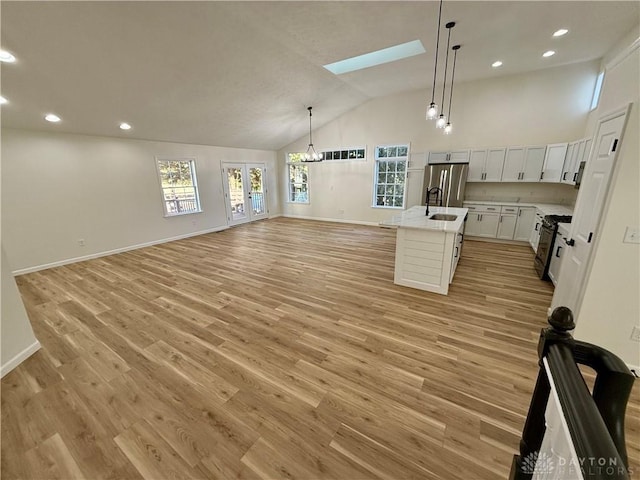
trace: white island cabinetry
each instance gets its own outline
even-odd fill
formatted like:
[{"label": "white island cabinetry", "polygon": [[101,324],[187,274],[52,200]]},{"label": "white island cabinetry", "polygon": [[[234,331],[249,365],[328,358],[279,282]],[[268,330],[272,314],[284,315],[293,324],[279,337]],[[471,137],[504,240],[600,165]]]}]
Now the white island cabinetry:
[{"label": "white island cabinetry", "polygon": [[[425,215],[426,206],[415,206],[381,223],[382,226],[397,227],[394,283],[405,286],[446,295],[458,262],[461,251],[464,226],[464,219],[467,213],[467,208],[429,207],[430,216]],[[455,220],[444,221],[430,219],[435,214],[441,214],[454,216]]]}]

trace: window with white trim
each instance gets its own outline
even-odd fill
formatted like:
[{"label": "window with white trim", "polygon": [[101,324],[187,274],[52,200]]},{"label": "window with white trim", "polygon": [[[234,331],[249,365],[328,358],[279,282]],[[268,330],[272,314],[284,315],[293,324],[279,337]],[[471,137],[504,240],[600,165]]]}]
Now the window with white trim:
[{"label": "window with white trim", "polygon": [[298,203],[309,204],[308,174],[308,164],[303,162],[304,156],[304,152],[300,153],[288,153],[287,156],[288,182],[288,201],[292,203]]},{"label": "window with white trim", "polygon": [[374,194],[373,207],[398,208],[404,208],[405,200],[405,190],[407,174],[407,168],[409,145],[386,145],[382,146],[376,146],[375,153]]},{"label": "window with white trim", "polygon": [[160,158],[156,157],[157,169],[162,191],[163,205],[165,216],[171,216],[195,213],[201,212],[196,176],[195,159],[187,158]]},{"label": "window with white trim", "polygon": [[356,147],[354,148],[345,148],[330,150],[326,150],[322,152],[323,157],[323,161],[366,161],[366,147]]}]

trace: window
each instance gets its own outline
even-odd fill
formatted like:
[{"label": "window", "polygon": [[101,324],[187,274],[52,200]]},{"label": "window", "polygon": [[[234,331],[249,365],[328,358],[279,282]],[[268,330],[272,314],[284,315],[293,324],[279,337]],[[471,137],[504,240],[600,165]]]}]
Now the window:
[{"label": "window", "polygon": [[194,159],[170,159],[156,158],[158,171],[162,192],[165,216],[171,216],[201,212],[198,194]]},{"label": "window", "polygon": [[327,161],[340,160],[356,160],[365,161],[365,147],[359,147],[357,148],[350,148],[322,151],[323,160]]},{"label": "window", "polygon": [[604,78],[604,70],[598,74],[591,103],[590,110],[596,109],[598,105],[602,87]]},{"label": "window", "polygon": [[389,146],[377,146],[375,152],[374,206],[375,207],[404,208],[406,177],[406,169],[408,157],[408,145],[393,145]]},{"label": "window", "polygon": [[288,179],[288,201],[292,203],[309,203],[308,180],[308,165],[305,163],[301,163],[304,157],[304,153],[287,153]]}]

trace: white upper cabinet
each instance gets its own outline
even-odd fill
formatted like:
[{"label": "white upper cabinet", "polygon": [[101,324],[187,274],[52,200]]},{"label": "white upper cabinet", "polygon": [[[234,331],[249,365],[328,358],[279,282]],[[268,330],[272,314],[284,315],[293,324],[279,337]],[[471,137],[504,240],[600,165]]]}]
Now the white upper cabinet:
[{"label": "white upper cabinet", "polygon": [[580,142],[576,141],[568,144],[568,146],[561,179],[561,183],[572,184],[572,176],[578,153],[578,147]]},{"label": "white upper cabinet", "polygon": [[547,146],[546,154],[540,180],[542,182],[552,182],[559,183],[561,179],[568,147],[568,143],[561,143],[559,144],[553,144]]},{"label": "white upper cabinet", "polygon": [[563,183],[575,185],[579,168],[580,168],[580,163],[588,160],[592,138],[586,138],[575,142],[570,143],[567,152],[565,163],[563,170],[561,181]]},{"label": "white upper cabinet", "polygon": [[485,165],[485,176],[484,181],[493,182],[500,182],[502,174],[505,159],[506,149],[504,148],[497,148],[487,150],[487,157]]},{"label": "white upper cabinet", "polygon": [[454,163],[468,163],[469,161],[470,150],[461,150],[459,151],[453,151],[449,153],[449,162]]},{"label": "white upper cabinet", "polygon": [[547,146],[531,146],[526,148],[525,159],[521,181],[530,182],[538,182],[543,168]]},{"label": "white upper cabinet", "polygon": [[525,156],[525,147],[509,147],[506,154],[502,176],[502,182],[516,182],[521,181]]},{"label": "white upper cabinet", "polygon": [[460,150],[459,151],[443,152],[429,152],[428,161],[429,164],[456,163],[469,163],[470,150]]},{"label": "white upper cabinet", "polygon": [[500,182],[505,158],[506,148],[496,148],[485,150],[475,150],[471,151],[469,161],[469,171],[467,181],[474,182]]},{"label": "white upper cabinet", "polygon": [[529,147],[510,147],[507,151],[502,176],[502,182],[538,182],[541,174],[545,156],[546,146],[531,146]]},{"label": "white upper cabinet", "polygon": [[485,164],[486,160],[487,152],[486,150],[471,150],[469,165],[467,181],[474,182],[478,182],[483,181],[483,177]]}]

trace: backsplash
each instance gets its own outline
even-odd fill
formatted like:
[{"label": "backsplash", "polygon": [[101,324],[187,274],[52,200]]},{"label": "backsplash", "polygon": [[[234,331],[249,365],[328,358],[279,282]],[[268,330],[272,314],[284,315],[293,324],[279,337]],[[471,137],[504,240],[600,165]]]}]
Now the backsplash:
[{"label": "backsplash", "polygon": [[484,183],[472,182],[466,184],[465,195],[465,201],[494,201],[559,204],[574,207],[578,191],[573,186],[564,184],[528,183]]}]

